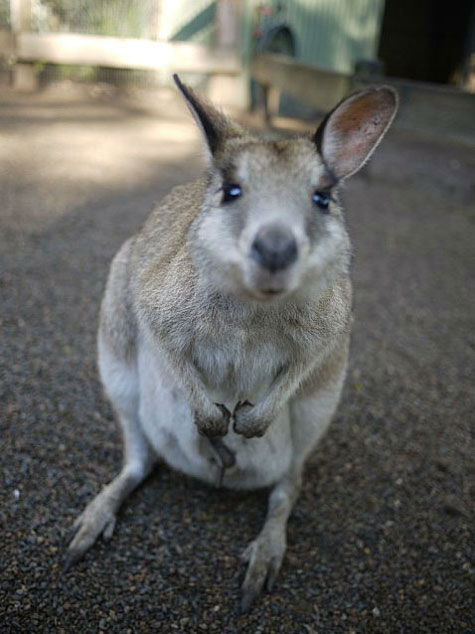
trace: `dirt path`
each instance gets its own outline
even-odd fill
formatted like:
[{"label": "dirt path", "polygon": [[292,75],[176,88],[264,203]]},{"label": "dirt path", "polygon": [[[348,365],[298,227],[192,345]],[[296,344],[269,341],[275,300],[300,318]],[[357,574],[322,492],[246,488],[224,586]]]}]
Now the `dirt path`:
[{"label": "dirt path", "polygon": [[349,183],[344,195],[355,248],[355,326],[351,364],[342,405],[330,431],[309,465],[305,487],[289,526],[289,551],[275,589],[246,616],[237,616],[240,553],[257,532],[265,513],[266,492],[238,494],[216,491],[165,468],[153,475],[125,506],[111,544],[100,543],[67,576],[60,573],[67,529],[83,506],[120,467],[120,440],[109,406],[102,397],[95,366],[95,335],[99,303],[110,259],[123,240],[139,226],[155,201],[175,184],[195,176],[202,169],[198,137],[182,105],[164,92],[152,108],[143,110],[131,102],[70,89],[50,91],[34,97],[0,93],[0,312],[1,444],[0,631],[5,632],[145,632],[346,633],[475,633],[473,594],[475,299],[475,163],[474,150],[396,134],[386,140],[366,172]]}]

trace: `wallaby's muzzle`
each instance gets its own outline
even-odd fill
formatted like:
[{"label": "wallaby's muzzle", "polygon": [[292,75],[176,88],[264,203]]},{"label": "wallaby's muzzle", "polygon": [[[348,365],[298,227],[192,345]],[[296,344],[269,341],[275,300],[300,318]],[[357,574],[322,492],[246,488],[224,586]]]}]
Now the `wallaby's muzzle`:
[{"label": "wallaby's muzzle", "polygon": [[292,232],[286,228],[276,224],[271,224],[261,228],[257,233],[251,247],[250,255],[258,264],[269,272],[274,273],[285,270],[289,267],[297,260],[298,252],[297,242]]}]

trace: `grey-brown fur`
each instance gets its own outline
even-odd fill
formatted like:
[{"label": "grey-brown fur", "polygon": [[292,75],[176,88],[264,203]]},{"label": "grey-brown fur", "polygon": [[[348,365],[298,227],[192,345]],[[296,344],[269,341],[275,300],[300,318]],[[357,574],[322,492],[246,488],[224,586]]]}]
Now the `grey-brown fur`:
[{"label": "grey-brown fur", "polygon": [[174,188],[152,213],[139,233],[124,244],[113,262],[102,306],[99,334],[99,365],[104,386],[123,429],[125,456],[122,472],[94,499],[74,524],[78,531],[68,551],[71,562],[83,555],[101,533],[110,538],[120,504],[151,470],[158,457],[196,477],[234,489],[273,485],[267,517],[261,532],[245,552],[248,567],[242,590],[242,607],[246,610],[264,586],[272,587],[282,562],[286,545],[286,524],[299,490],[305,461],[326,429],[338,403],[346,368],[351,322],[350,244],[338,198],[338,184],[361,167],[387,129],[395,113],[397,98],[390,88],[369,89],[347,99],[332,112],[318,136],[319,152],[313,139],[261,140],[241,129],[177,81],[206,139],[209,163],[207,175],[196,182]]}]

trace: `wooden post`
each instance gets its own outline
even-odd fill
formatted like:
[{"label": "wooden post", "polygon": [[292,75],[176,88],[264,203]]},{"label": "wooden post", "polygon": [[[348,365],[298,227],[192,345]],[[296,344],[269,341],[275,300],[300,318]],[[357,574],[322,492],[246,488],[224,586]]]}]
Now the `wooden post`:
[{"label": "wooden post", "polygon": [[[31,0],[10,0],[10,9],[12,29],[14,41],[14,49],[17,50],[17,38],[23,32],[30,32],[32,27],[31,12]],[[13,70],[13,86],[16,90],[29,92],[38,89],[38,77],[32,63],[15,63]]]},{"label": "wooden post", "polygon": [[216,7],[217,42],[219,48],[235,50],[237,48],[238,38],[239,14],[239,3],[235,0],[217,0]]},{"label": "wooden post", "polygon": [[[247,0],[216,0],[216,31],[217,49],[224,55],[237,55],[241,39],[242,13],[242,4],[246,4]],[[247,106],[247,99],[244,79],[242,71],[237,77],[215,75],[210,78],[208,84],[208,95],[212,101],[234,108],[242,108]]]},{"label": "wooden post", "polygon": [[281,89],[275,86],[264,86],[264,118],[266,126],[271,127],[272,125],[272,116],[278,116],[282,91]]},{"label": "wooden post", "polygon": [[10,0],[10,11],[12,30],[15,33],[31,30],[31,0]]}]

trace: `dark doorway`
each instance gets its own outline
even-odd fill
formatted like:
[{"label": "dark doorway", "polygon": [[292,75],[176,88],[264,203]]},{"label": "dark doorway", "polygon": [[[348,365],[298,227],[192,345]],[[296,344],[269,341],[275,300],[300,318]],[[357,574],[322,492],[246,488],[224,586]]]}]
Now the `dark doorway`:
[{"label": "dark doorway", "polygon": [[458,83],[466,70],[473,45],[475,9],[475,0],[457,0],[450,2],[446,0],[386,0],[379,49],[379,58],[384,62],[386,74],[390,76],[439,83]]}]

